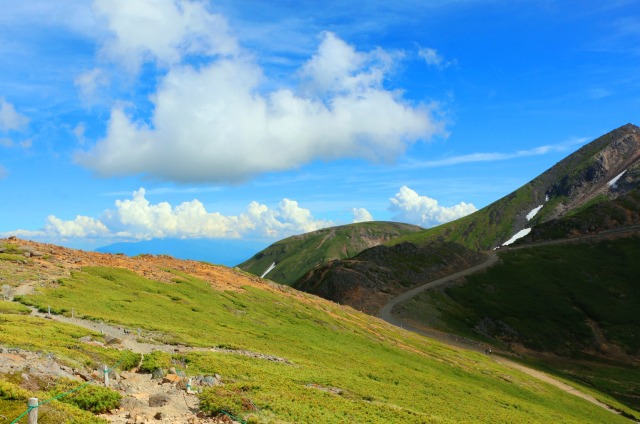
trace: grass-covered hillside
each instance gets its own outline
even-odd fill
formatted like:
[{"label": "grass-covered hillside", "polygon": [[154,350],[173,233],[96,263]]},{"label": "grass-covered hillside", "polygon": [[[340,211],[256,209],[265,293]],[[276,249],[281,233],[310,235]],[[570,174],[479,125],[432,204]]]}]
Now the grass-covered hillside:
[{"label": "grass-covered hillside", "polygon": [[[535,227],[541,223],[561,217],[598,200],[614,198],[638,186],[637,163],[640,156],[640,128],[631,124],[627,124],[587,144],[517,190],[467,217],[420,232],[410,234],[390,241],[386,245],[391,245],[406,242],[421,244],[440,238],[463,244],[470,249],[487,250],[502,244],[523,228]],[[618,184],[612,187],[608,183],[625,171],[629,171],[620,177]],[[531,220],[526,216],[539,206],[543,206]]]},{"label": "grass-covered hillside", "polygon": [[389,222],[366,222],[323,229],[278,241],[241,264],[237,267],[260,277],[275,264],[275,266],[266,277],[281,284],[291,285],[310,270],[318,266],[333,260],[353,257],[365,249],[379,245],[395,238],[422,230],[419,226]]},{"label": "grass-covered hillside", "polygon": [[[493,361],[491,357],[446,346],[402,330],[354,310],[223,267],[153,256],[133,258],[75,251],[11,240],[14,257],[2,257],[0,265],[3,275],[24,275],[6,284],[17,292],[35,291],[17,297],[20,302],[46,311],[50,305],[55,319],[19,315],[27,312],[23,306],[0,300],[0,346],[41,355],[53,354],[50,359],[80,370],[123,357],[122,368],[136,362],[125,346],[136,343],[159,346],[157,352],[146,356],[139,373],[176,364],[188,375],[219,374],[222,385],[204,389],[199,395],[201,411],[216,414],[223,410],[249,422],[280,423],[457,423],[461,422],[524,423],[575,423],[596,422],[625,423],[629,420]],[[16,374],[0,374],[0,414],[12,419],[24,410],[24,399],[35,391],[55,387],[51,384],[40,387]],[[102,335],[87,329],[74,329],[71,310],[76,318],[130,330],[122,335],[122,342],[106,346]],[[621,410],[624,406],[600,394],[599,398]],[[88,334],[99,343],[86,343],[80,339]],[[61,409],[68,407],[55,400],[48,405]],[[58,316],[69,318],[70,325],[56,322]],[[59,420],[54,422],[87,422],[80,418]],[[181,344],[174,349],[163,349],[165,343]],[[41,393],[40,398],[53,396],[53,392]],[[110,397],[94,393],[92,399]]]},{"label": "grass-covered hillside", "polygon": [[466,283],[439,290],[427,291],[396,308],[395,312],[424,325],[482,340],[489,340],[523,353],[543,358],[548,363],[601,390],[605,390],[639,409],[640,404],[640,293],[640,236],[631,236],[589,241],[582,241],[533,247],[526,247],[499,252],[501,262],[485,272],[468,276]]}]

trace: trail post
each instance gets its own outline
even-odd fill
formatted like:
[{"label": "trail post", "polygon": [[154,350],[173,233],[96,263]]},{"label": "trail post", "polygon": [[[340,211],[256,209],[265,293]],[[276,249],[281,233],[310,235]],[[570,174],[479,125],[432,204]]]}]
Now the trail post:
[{"label": "trail post", "polygon": [[38,398],[29,398],[28,401],[29,410],[28,413],[28,424],[37,424],[38,420]]}]

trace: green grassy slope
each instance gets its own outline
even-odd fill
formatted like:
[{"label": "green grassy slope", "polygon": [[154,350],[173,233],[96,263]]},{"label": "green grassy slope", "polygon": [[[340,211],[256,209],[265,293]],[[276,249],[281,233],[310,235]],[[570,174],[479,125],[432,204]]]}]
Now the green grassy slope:
[{"label": "green grassy slope", "polygon": [[266,277],[281,284],[291,285],[310,270],[332,260],[352,257],[363,250],[400,236],[421,230],[421,228],[413,225],[389,222],[366,222],[336,227],[328,228],[288,238],[275,243],[238,266],[240,268],[255,275],[260,276],[275,262],[276,266]]},{"label": "green grassy slope", "polygon": [[[523,248],[499,252],[501,263],[482,273],[469,276],[466,284],[450,287],[443,291],[426,292],[403,305],[398,312],[411,319],[445,330],[487,340],[497,340],[507,345],[516,344],[540,352],[550,352],[566,359],[560,361],[565,370],[570,368],[565,364],[572,363],[575,370],[583,359],[593,362],[591,374],[598,376],[589,380],[594,386],[612,393],[637,408],[640,404],[635,396],[640,394],[640,317],[637,312],[640,308],[640,237],[625,237],[596,242],[575,242],[563,244]],[[576,370],[575,375],[583,374]]]},{"label": "green grassy slope", "polygon": [[[392,245],[407,242],[423,244],[438,238],[444,239],[462,244],[471,249],[487,250],[499,245],[525,226],[530,227],[554,218],[558,213],[558,207],[567,204],[574,208],[592,200],[591,195],[585,193],[590,191],[591,187],[606,186],[606,176],[617,173],[629,166],[628,162],[637,156],[637,143],[629,140],[638,140],[639,127],[628,124],[605,135],[584,146],[517,190],[467,217],[420,232],[414,233],[389,241],[386,245]],[[534,208],[543,204],[543,208],[529,224],[526,219],[526,214]],[[615,153],[607,153],[617,159],[604,160],[600,155],[605,148]],[[621,143],[620,139],[627,139],[627,143]],[[549,200],[544,202],[548,194]],[[637,178],[634,183],[640,182]]]},{"label": "green grassy slope", "polygon": [[[176,271],[175,282],[165,283],[149,280],[124,269],[85,266],[53,287],[39,289],[37,294],[21,297],[22,302],[44,308],[49,304],[56,313],[69,314],[71,308],[84,317],[108,321],[121,326],[139,327],[157,334],[156,338],[198,346],[222,346],[249,350],[286,358],[290,364],[246,356],[212,352],[194,352],[178,355],[173,358],[189,365],[188,373],[220,373],[224,378],[229,392],[241,392],[260,409],[250,413],[257,422],[377,423],[432,423],[486,422],[505,423],[519,422],[540,423],[556,422],[573,423],[596,422],[623,423],[627,420],[511,369],[505,368],[481,354],[456,350],[396,328],[364,314],[282,286],[265,284],[262,288],[238,275],[238,291],[216,291],[206,282]],[[0,316],[0,343],[29,348],[31,341],[19,337],[4,338],[6,334],[23,332],[22,323],[6,319],[4,314]],[[67,337],[70,350],[78,334],[59,336],[51,330],[40,341],[40,349],[48,350],[49,337]],[[40,319],[37,324],[48,329],[53,323]],[[235,413],[246,417],[250,412],[241,409]]]}]

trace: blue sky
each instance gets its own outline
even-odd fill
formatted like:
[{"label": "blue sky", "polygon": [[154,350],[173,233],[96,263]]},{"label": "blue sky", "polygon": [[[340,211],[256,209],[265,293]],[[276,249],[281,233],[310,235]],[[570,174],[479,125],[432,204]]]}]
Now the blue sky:
[{"label": "blue sky", "polygon": [[640,3],[636,1],[501,1],[497,0],[369,1],[235,1],[69,0],[64,2],[0,0],[0,200],[0,233],[89,249],[114,242],[164,238],[232,238],[270,243],[286,236],[328,226],[373,219],[402,221],[429,227],[468,214],[515,190],[587,142],[625,123],[640,123]]}]

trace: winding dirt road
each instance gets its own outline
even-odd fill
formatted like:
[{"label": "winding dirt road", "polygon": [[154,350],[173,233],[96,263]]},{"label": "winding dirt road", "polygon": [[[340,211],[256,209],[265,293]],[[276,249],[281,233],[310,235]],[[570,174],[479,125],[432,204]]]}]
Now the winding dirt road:
[{"label": "winding dirt road", "polygon": [[427,283],[412,289],[394,298],[383,307],[378,314],[378,317],[396,326],[405,325],[393,315],[392,311],[395,306],[412,298],[425,290],[437,287],[460,278],[477,272],[487,268],[495,264],[498,260],[497,254],[493,253],[489,253],[488,258],[482,263],[442,278]]},{"label": "winding dirt road", "polygon": [[[392,311],[395,306],[412,298],[422,292],[456,280],[462,277],[487,269],[497,263],[498,257],[495,252],[490,252],[486,260],[482,263],[442,278],[424,284],[414,288],[390,300],[378,313],[378,317],[391,324],[456,347],[483,353],[486,348],[479,343],[475,344],[461,342],[462,338],[453,338],[445,333],[420,329],[394,315]],[[620,414],[619,412],[590,395],[580,391],[543,372],[525,366],[500,356],[491,355],[496,362],[515,369],[554,386],[566,392],[579,397],[616,414]],[[517,246],[521,248],[526,246]]]}]

